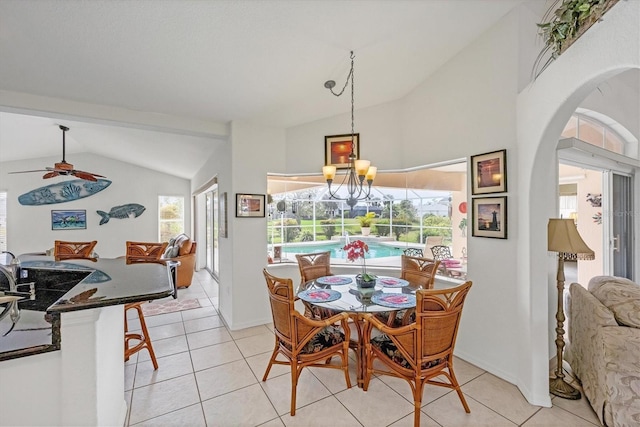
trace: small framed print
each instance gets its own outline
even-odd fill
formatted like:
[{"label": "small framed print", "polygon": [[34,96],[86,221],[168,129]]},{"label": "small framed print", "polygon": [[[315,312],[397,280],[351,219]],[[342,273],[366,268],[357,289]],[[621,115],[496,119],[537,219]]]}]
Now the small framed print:
[{"label": "small framed print", "polygon": [[505,239],[507,238],[507,196],[500,197],[480,197],[472,199],[473,204],[472,215],[473,226],[472,229],[472,236],[477,237],[483,237]]},{"label": "small framed print", "polygon": [[325,165],[332,165],[339,169],[345,169],[349,168],[350,164],[349,156],[352,150],[352,144],[356,161],[360,156],[359,134],[357,133],[353,135],[353,144],[352,142],[352,134],[339,135],[325,136]]},{"label": "small framed print", "polygon": [[238,193],[236,196],[236,217],[265,217],[265,195],[253,194],[244,194]]},{"label": "small framed print", "polygon": [[219,201],[219,227],[218,234],[219,232],[219,237],[226,238],[228,237],[228,227],[227,222],[228,224],[227,209],[227,192],[223,192],[220,196]]},{"label": "small framed print", "polygon": [[69,230],[86,229],[86,210],[51,210],[51,224],[52,230]]},{"label": "small framed print", "polygon": [[494,152],[471,156],[472,195],[505,192],[507,191],[506,160],[506,150],[500,150]]}]

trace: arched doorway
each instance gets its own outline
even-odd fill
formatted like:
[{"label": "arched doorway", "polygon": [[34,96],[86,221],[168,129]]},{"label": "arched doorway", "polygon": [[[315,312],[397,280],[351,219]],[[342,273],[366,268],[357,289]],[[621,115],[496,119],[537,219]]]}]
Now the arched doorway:
[{"label": "arched doorway", "polygon": [[[548,363],[555,349],[553,331],[555,308],[555,259],[546,249],[546,226],[548,219],[557,216],[556,186],[558,181],[556,146],[563,128],[582,100],[604,81],[626,70],[640,67],[639,31],[637,24],[640,13],[640,4],[633,2],[621,2],[608,12],[604,23],[594,26],[560,57],[533,83],[518,96],[518,268],[517,301],[519,311],[518,326],[521,331],[518,358],[520,370],[518,386],[530,403],[545,406],[551,406],[548,390]],[[630,34],[623,41],[619,34]]]}]

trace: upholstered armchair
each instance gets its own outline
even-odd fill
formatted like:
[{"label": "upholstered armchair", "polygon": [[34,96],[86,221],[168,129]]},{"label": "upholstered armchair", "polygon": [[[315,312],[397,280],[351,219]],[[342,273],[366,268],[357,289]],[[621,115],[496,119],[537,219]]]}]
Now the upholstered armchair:
[{"label": "upholstered armchair", "polygon": [[180,234],[174,239],[170,240],[162,258],[164,260],[179,261],[180,263],[176,271],[176,285],[178,288],[183,287],[189,287],[192,281],[196,262],[196,253],[197,243],[193,241],[185,234]]}]

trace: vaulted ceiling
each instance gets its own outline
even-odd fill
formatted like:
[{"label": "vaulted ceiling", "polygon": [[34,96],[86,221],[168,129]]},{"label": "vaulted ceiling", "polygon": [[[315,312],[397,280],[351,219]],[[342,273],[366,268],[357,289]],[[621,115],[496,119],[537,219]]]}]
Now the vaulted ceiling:
[{"label": "vaulted ceiling", "polygon": [[[190,179],[218,144],[225,144],[227,124],[235,120],[248,120],[279,127],[293,126],[350,111],[349,96],[335,98],[322,85],[331,78],[341,87],[349,71],[349,50],[355,50],[356,109],[371,106],[403,97],[523,0],[334,1],[263,0],[211,1],[190,0],[160,1],[113,0],[73,1],[45,0],[36,1],[6,0],[0,1],[0,161],[60,155],[60,123],[69,127],[67,152],[90,152],[165,171],[169,161],[176,175]],[[171,148],[180,147],[183,163],[165,155]],[[539,11],[545,2],[528,1],[526,5]]]}]

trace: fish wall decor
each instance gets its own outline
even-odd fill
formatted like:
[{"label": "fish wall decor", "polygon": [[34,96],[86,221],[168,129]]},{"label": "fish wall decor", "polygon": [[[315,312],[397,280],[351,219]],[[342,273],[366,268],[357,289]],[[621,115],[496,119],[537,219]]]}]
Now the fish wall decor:
[{"label": "fish wall decor", "polygon": [[116,218],[120,219],[127,218],[134,218],[140,216],[144,212],[146,208],[139,204],[132,203],[128,204],[112,207],[108,213],[97,209],[97,213],[102,217],[99,224],[100,225],[106,224],[112,218]]},{"label": "fish wall decor", "polygon": [[33,206],[62,203],[76,200],[91,196],[105,189],[111,184],[111,180],[99,179],[95,182],[89,181],[82,179],[74,179],[60,182],[35,189],[21,195],[17,198],[20,204]]}]

